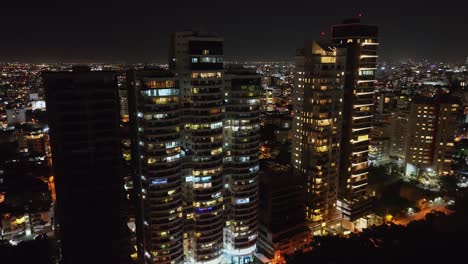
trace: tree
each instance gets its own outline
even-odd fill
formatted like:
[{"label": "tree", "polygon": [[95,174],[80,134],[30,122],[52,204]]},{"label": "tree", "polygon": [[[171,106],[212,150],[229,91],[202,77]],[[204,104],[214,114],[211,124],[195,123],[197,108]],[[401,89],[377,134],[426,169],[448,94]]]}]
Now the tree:
[{"label": "tree", "polygon": [[288,263],[298,264],[315,263],[429,263],[458,263],[462,259],[466,258],[465,253],[468,248],[468,228],[466,224],[468,220],[468,195],[456,202],[456,214],[446,215],[440,212],[432,212],[423,220],[411,222],[407,227],[392,224],[369,228],[358,234],[353,234],[349,237],[333,236],[315,237],[313,243],[313,251],[302,254],[301,253],[287,257]]}]

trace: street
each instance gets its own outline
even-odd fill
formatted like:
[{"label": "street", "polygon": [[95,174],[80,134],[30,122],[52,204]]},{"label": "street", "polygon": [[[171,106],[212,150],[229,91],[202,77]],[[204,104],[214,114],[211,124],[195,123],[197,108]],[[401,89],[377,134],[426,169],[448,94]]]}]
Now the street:
[{"label": "street", "polygon": [[454,211],[447,209],[445,204],[438,204],[431,206],[424,209],[418,212],[406,217],[401,217],[393,220],[393,223],[400,225],[404,225],[405,226],[409,224],[410,222],[419,220],[423,220],[427,214],[433,211],[437,211],[445,213],[447,215],[454,213]]}]

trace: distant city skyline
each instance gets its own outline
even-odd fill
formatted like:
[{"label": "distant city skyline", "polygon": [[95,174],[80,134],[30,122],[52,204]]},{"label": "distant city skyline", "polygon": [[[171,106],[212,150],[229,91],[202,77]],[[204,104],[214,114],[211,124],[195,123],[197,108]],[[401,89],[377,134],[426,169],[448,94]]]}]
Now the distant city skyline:
[{"label": "distant city skyline", "polygon": [[337,0],[332,3],[325,2],[277,1],[237,1],[233,3],[206,1],[202,3],[186,1],[168,2],[141,0],[129,2],[120,0],[110,1],[103,0],[98,2],[84,1],[54,1],[34,3],[8,2],[2,6],[3,14],[0,20],[3,26],[3,36],[0,45],[0,61],[55,62],[119,62],[123,63],[146,62],[167,63],[170,32],[188,29],[216,32],[225,39],[226,60],[255,61],[263,60],[280,61],[293,61],[295,49],[303,45],[304,38],[313,39],[320,38],[320,32],[330,33],[330,26],[339,22],[344,18],[363,13],[363,22],[378,25],[381,29],[381,61],[398,61],[410,58],[415,59],[425,58],[437,61],[465,62],[468,52],[468,37],[465,33],[466,28],[465,13],[467,4],[460,0],[448,0],[441,6],[431,6],[428,2],[395,0],[388,3],[378,3],[366,0],[352,1]]}]

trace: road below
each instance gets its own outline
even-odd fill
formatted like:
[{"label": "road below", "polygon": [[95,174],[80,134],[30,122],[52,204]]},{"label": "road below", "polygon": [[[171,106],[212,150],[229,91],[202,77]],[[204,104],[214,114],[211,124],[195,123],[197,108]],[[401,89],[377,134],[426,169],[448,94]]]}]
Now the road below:
[{"label": "road below", "polygon": [[444,214],[448,215],[454,213],[454,211],[448,209],[445,204],[439,204],[427,208],[420,211],[409,216],[405,217],[395,218],[392,222],[396,224],[405,226],[409,224],[410,222],[414,221],[423,220],[427,214],[433,211],[443,212]]}]

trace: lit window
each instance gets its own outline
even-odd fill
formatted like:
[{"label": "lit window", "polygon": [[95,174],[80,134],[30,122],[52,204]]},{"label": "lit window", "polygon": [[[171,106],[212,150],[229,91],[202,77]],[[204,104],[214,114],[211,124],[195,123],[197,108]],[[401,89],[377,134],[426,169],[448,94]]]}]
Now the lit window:
[{"label": "lit window", "polygon": [[374,75],[374,71],[372,70],[360,70],[359,73],[360,76],[370,76]]},{"label": "lit window", "polygon": [[321,63],[334,63],[336,62],[336,58],[334,57],[321,57]]}]

